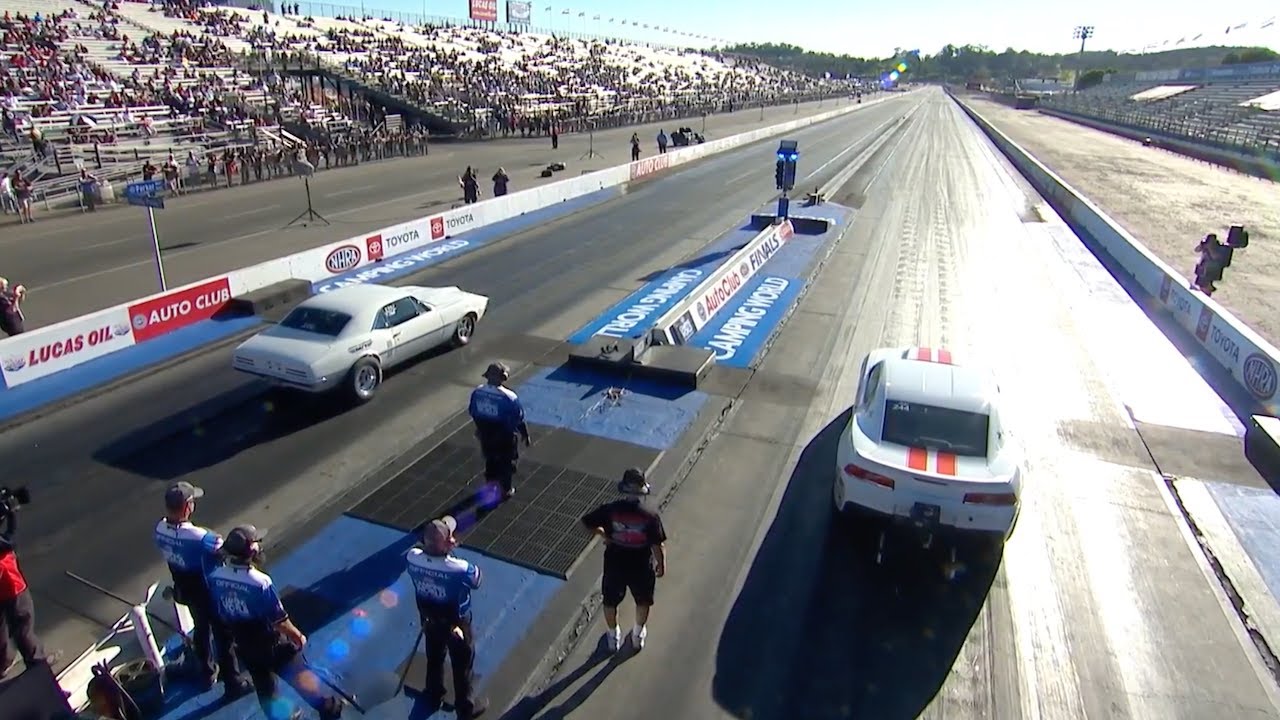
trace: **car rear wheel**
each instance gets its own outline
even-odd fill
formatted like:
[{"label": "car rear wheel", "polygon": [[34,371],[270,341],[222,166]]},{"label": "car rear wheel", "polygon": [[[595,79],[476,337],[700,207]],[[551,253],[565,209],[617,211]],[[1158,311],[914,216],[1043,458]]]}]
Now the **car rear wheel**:
[{"label": "car rear wheel", "polygon": [[455,346],[464,346],[468,344],[473,336],[477,320],[476,315],[472,313],[468,313],[456,323],[454,331],[452,341]]},{"label": "car rear wheel", "polygon": [[355,402],[362,404],[372,400],[381,384],[382,376],[381,367],[374,358],[366,357],[356,362],[350,372],[348,387],[350,395]]}]

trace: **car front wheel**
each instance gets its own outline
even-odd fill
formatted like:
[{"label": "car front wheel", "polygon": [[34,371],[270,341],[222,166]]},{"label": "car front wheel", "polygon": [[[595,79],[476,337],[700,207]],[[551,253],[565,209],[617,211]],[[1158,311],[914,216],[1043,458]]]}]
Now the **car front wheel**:
[{"label": "car front wheel", "polygon": [[472,313],[468,313],[456,323],[454,331],[452,341],[455,346],[464,346],[468,344],[473,336],[476,324],[476,316]]},{"label": "car front wheel", "polygon": [[374,358],[365,357],[359,360],[351,369],[348,384],[350,395],[355,402],[362,404],[372,400],[381,384],[382,376],[381,368]]}]

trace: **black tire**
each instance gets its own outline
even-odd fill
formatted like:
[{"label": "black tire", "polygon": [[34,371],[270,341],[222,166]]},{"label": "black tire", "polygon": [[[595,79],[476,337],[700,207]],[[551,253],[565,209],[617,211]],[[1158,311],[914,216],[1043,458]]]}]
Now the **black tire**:
[{"label": "black tire", "polygon": [[351,400],[358,404],[367,403],[375,397],[382,381],[382,371],[379,363],[373,357],[364,357],[357,361],[350,370],[346,386],[348,394]]},{"label": "black tire", "polygon": [[468,313],[456,323],[451,342],[456,347],[461,347],[469,344],[474,334],[478,317],[474,313]]}]

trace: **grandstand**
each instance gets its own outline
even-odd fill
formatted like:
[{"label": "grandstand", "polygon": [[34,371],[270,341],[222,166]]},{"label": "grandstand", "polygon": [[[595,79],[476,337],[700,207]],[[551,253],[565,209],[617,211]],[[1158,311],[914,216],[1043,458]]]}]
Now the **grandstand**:
[{"label": "grandstand", "polygon": [[1224,148],[1272,155],[1280,159],[1280,67],[1266,64],[1259,66],[1139,73],[1129,77],[1110,76],[1109,81],[1079,93],[1054,96],[1041,104],[1045,108],[1069,112],[1121,125],[1150,130]]},{"label": "grandstand", "polygon": [[[503,32],[457,23],[411,25],[372,17],[311,17],[212,5],[201,0],[95,2],[88,0],[0,0],[0,81],[6,132],[0,143],[0,172],[18,171],[35,182],[36,201],[76,194],[78,169],[89,169],[100,180],[118,185],[167,165],[184,169],[183,185],[230,182],[237,164],[248,183],[248,165],[266,154],[269,164],[288,168],[287,155],[315,157],[332,146],[368,146],[393,133],[417,137],[427,132],[476,138],[547,133],[552,123],[565,132],[813,99],[845,91],[848,84],[812,78],[742,58],[592,38],[565,38],[531,32]],[[391,128],[387,117],[403,118]]]}]

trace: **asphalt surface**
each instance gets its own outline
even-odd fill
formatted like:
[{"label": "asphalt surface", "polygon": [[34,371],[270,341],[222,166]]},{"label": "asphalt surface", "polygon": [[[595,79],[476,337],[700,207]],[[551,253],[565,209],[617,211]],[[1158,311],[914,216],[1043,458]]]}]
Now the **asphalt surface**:
[{"label": "asphalt surface", "polygon": [[[260,385],[230,372],[230,343],[144,375],[114,391],[82,401],[0,433],[0,452],[8,484],[29,483],[36,501],[21,512],[21,559],[36,597],[41,635],[69,661],[98,637],[123,609],[64,578],[67,569],[133,598],[164,574],[150,539],[164,486],[183,478],[207,489],[198,520],[225,531],[240,521],[286,530],[422,439],[462,408],[484,365],[499,358],[519,367],[551,348],[612,303],[640,287],[647,276],[680,261],[732,227],[774,194],[772,149],[767,142],[713,158],[636,188],[621,198],[437,266],[403,282],[456,285],[491,296],[490,311],[468,348],[427,359],[392,376],[375,403],[342,414],[315,405],[276,406]],[[802,174],[813,172],[919,102],[909,95],[794,134],[806,151]],[[834,161],[802,183],[818,184],[841,168]]]},{"label": "asphalt surface", "polygon": [[[170,288],[445,210],[462,202],[457,178],[470,164],[482,179],[482,200],[492,196],[489,178],[500,165],[510,174],[512,192],[630,161],[628,140],[634,131],[643,140],[642,158],[655,154],[658,128],[670,131],[681,124],[702,132],[701,118],[603,131],[593,136],[578,134],[562,136],[558,150],[553,150],[549,138],[499,140],[485,143],[451,143],[432,145],[429,156],[380,161],[318,173],[311,183],[313,207],[332,225],[285,226],[307,208],[304,184],[294,177],[172,198],[155,216]],[[159,292],[146,212],[126,205],[108,208],[92,214],[37,215],[37,224],[8,229],[0,240],[4,276],[30,288],[25,310],[29,330]],[[836,109],[848,99],[707,116],[704,136],[711,140]],[[538,178],[539,171],[554,160],[566,163],[567,169],[550,179]],[[592,146],[599,157],[581,159]]]},{"label": "asphalt surface", "polygon": [[[1257,484],[1244,468],[1225,470],[1185,431],[1150,452],[1113,395],[1108,368],[1090,349],[1094,331],[1075,311],[1088,298],[1027,210],[1042,201],[1027,195],[993,147],[942,93],[933,89],[883,166],[858,174],[834,200],[859,206],[860,213],[743,393],[736,409],[663,512],[669,534],[667,579],[661,580],[645,651],[604,660],[596,652],[601,620],[564,662],[537,703],[539,718],[872,718],[1250,718],[1277,717],[1271,679],[1261,680],[1249,646],[1154,470],[1157,464],[1182,463],[1193,476]],[[1020,524],[1001,557],[979,550],[961,553],[967,570],[955,583],[943,580],[943,557],[920,556],[888,570],[874,566],[870,538],[832,528],[830,483],[861,356],[875,347],[898,345],[948,346],[992,364],[1010,401],[1011,426],[1025,449],[1028,472]]]}]

